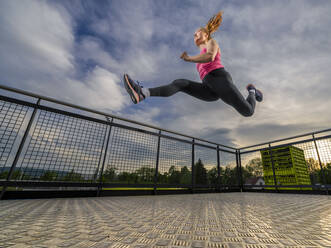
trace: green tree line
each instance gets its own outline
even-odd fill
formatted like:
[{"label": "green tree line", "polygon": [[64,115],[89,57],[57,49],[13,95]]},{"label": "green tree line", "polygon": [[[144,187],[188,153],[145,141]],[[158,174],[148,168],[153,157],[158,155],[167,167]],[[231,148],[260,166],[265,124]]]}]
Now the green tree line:
[{"label": "green tree line", "polygon": [[[134,184],[145,183],[154,183],[155,172],[155,168],[146,167],[142,167],[132,172],[123,172],[117,173],[115,168],[107,168],[104,172],[101,179],[96,168],[94,175],[89,175],[87,180],[85,175],[75,172],[73,169],[69,172],[46,171],[40,176],[33,177],[26,173],[25,174],[20,170],[15,170],[12,175],[11,180],[30,180],[53,181],[67,181],[76,182],[80,181],[89,182],[94,181],[94,179],[104,182],[114,182]],[[178,184],[185,184],[190,185],[192,182],[192,175],[191,166],[184,166],[179,169],[172,165],[166,172],[158,173],[157,178],[157,183]],[[218,175],[216,166],[209,170],[206,169],[201,159],[199,159],[197,163],[194,164],[194,176],[195,184],[208,185],[217,185]],[[244,166],[242,166],[242,175],[244,184],[248,178],[257,177],[263,177],[263,166],[260,158],[253,158]],[[238,184],[237,167],[228,167],[220,166],[220,183],[223,185],[234,185]],[[312,158],[306,159],[307,167],[312,183],[323,183],[323,177],[319,162]],[[325,175],[326,183],[331,185],[331,163],[322,164]],[[0,172],[0,179],[6,179],[8,175],[8,171]]]}]

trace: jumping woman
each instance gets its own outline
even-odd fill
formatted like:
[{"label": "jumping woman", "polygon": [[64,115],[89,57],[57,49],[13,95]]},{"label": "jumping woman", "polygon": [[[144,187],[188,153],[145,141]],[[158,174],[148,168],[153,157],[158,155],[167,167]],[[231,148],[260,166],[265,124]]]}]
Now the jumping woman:
[{"label": "jumping woman", "polygon": [[183,52],[180,58],[185,61],[195,63],[201,79],[202,83],[192,81],[185,79],[175,79],[172,83],[158,87],[152,88],[143,88],[138,81],[134,81],[126,74],[124,74],[124,85],[132,100],[136,104],[151,96],[168,97],[180,91],[204,101],[214,101],[221,99],[226,103],[232,106],[242,115],[247,117],[253,115],[255,107],[256,101],[262,102],[263,96],[262,92],[249,83],[246,87],[249,93],[247,99],[244,98],[232,81],[231,75],[225,69],[221,62],[221,54],[220,49],[217,43],[211,36],[218,28],[221,25],[223,12],[221,11],[211,18],[205,27],[198,28],[194,34],[194,41],[196,46],[200,48],[200,55],[192,56],[188,56],[186,52]]}]

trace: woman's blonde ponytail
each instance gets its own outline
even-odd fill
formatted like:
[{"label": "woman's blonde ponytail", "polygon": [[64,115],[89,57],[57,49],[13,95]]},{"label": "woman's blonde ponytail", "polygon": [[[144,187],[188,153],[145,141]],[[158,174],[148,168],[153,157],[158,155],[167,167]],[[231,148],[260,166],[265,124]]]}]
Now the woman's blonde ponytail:
[{"label": "woman's blonde ponytail", "polygon": [[211,39],[211,34],[215,32],[221,24],[223,19],[223,11],[219,11],[218,13],[211,18],[210,19],[206,25],[205,28],[201,28],[207,33],[208,37],[208,40]]}]

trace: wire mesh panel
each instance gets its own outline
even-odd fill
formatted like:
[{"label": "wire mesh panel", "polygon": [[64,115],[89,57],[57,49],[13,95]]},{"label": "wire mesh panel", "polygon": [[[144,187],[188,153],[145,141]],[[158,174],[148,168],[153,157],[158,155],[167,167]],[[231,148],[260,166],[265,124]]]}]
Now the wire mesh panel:
[{"label": "wire mesh panel", "polygon": [[217,169],[217,148],[213,149],[204,147],[197,145],[195,147],[195,164],[194,162],[195,170],[194,168],[195,176],[195,184],[197,185],[201,184],[202,185],[216,185],[217,183],[218,172]]},{"label": "wire mesh panel", "polygon": [[181,184],[185,184],[189,185],[192,181],[192,146],[191,144],[165,138],[161,138],[160,145],[159,168],[158,183]]},{"label": "wire mesh panel", "polygon": [[[321,161],[323,167],[323,171],[325,179],[325,183],[327,184],[331,184],[331,138],[327,138],[325,139],[324,139],[316,141]],[[322,182],[324,182],[323,179]]]},{"label": "wire mesh panel", "polygon": [[156,168],[157,144],[158,140],[157,136],[140,132],[117,127],[113,127],[108,152],[108,162],[103,173],[103,181],[110,183],[116,182],[117,183],[135,184],[140,183],[154,183],[154,179]]},{"label": "wire mesh panel", "polygon": [[15,142],[18,136],[26,115],[29,110],[29,107],[12,103],[7,102],[0,100],[0,179],[6,179],[11,166],[10,161],[13,156],[12,152],[14,147]]},{"label": "wire mesh panel", "polygon": [[[310,178],[311,184],[315,185],[316,184],[323,184],[323,181],[318,157],[316,149],[314,142],[305,142],[307,143],[303,143],[294,145],[294,146],[303,150],[306,163],[306,167],[308,171]],[[321,156],[321,151],[320,154]]]},{"label": "wire mesh panel", "polygon": [[237,166],[236,161],[236,155],[228,152],[220,151],[220,168],[221,184],[224,185],[229,185],[233,186],[235,185],[239,185],[238,176]]},{"label": "wire mesh panel", "polygon": [[42,110],[40,111],[25,153],[21,165],[16,167],[16,177],[12,179],[23,180],[60,181],[69,181],[73,182],[90,181],[94,181],[98,175],[98,171],[104,140],[106,134],[107,126],[99,123]]},{"label": "wire mesh panel", "polygon": [[258,187],[253,187],[254,186],[263,185],[265,184],[264,177],[261,155],[260,151],[256,151],[258,152],[254,152],[241,155],[242,175],[244,185],[250,186],[254,189],[262,189]]}]

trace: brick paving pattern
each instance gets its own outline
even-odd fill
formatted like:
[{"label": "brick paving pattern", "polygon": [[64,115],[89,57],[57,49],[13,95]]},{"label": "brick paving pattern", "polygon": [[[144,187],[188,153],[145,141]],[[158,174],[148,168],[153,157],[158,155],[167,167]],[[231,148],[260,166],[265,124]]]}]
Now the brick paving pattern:
[{"label": "brick paving pattern", "polygon": [[249,248],[298,247],[331,247],[331,196],[313,195],[250,193],[209,193],[209,194],[145,196],[108,197],[92,198],[76,198],[25,200],[6,200],[0,201],[0,247],[40,248],[44,247],[65,248],[69,247],[90,248],[144,248],[154,247],[159,248],[172,247],[219,248],[245,247]]}]

